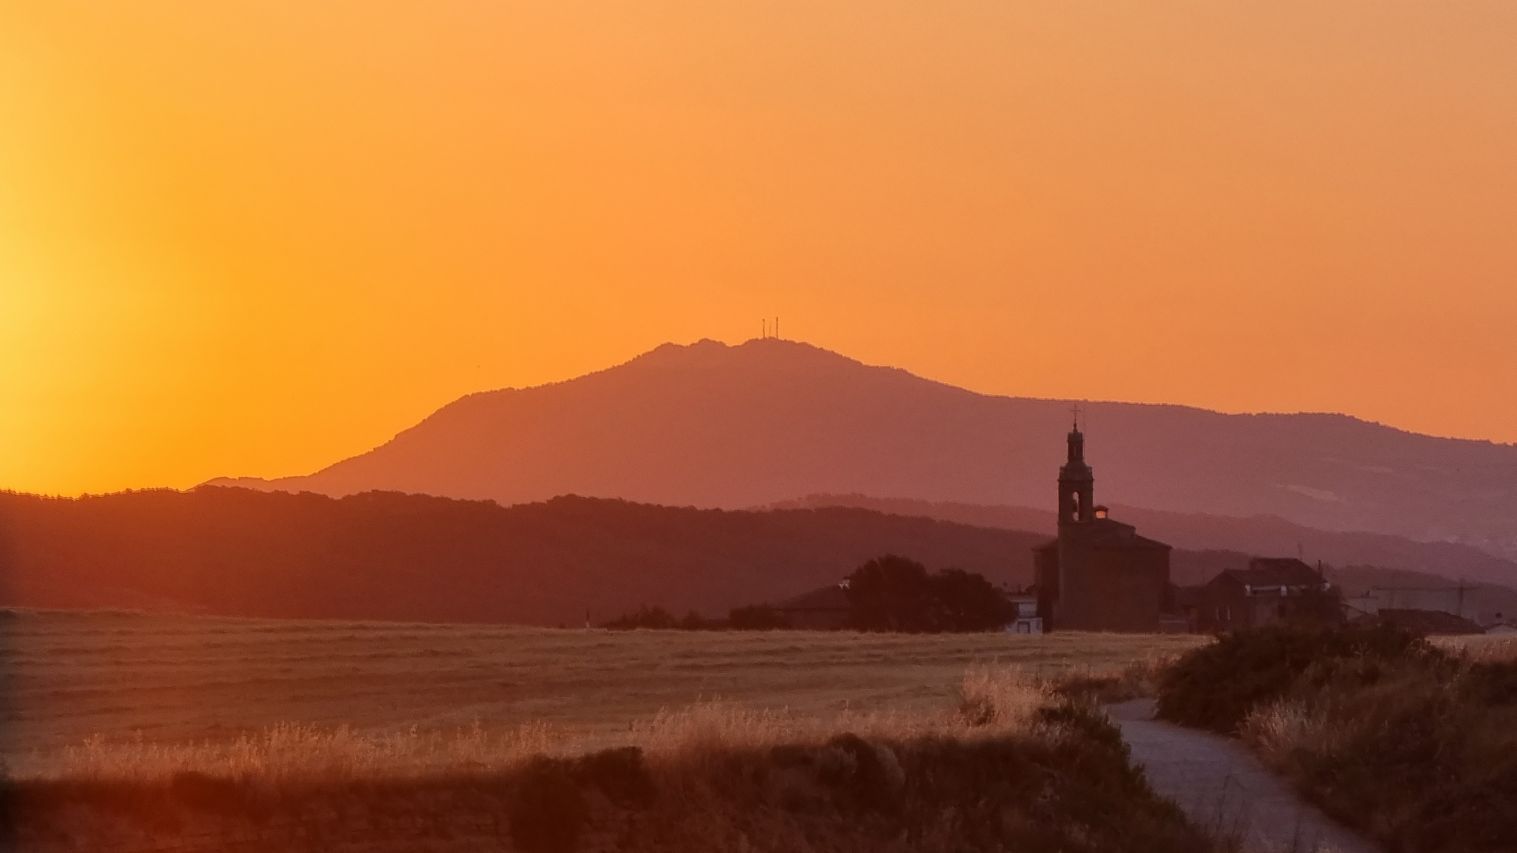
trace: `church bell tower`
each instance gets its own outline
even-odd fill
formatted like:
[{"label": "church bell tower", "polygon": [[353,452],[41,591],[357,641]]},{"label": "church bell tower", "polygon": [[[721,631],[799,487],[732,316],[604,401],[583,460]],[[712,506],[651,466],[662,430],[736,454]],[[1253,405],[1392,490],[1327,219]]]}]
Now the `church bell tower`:
[{"label": "church bell tower", "polygon": [[1068,460],[1061,468],[1058,484],[1059,492],[1059,507],[1058,522],[1060,526],[1085,522],[1094,518],[1093,488],[1093,471],[1084,460],[1084,438],[1076,420],[1068,436]]}]

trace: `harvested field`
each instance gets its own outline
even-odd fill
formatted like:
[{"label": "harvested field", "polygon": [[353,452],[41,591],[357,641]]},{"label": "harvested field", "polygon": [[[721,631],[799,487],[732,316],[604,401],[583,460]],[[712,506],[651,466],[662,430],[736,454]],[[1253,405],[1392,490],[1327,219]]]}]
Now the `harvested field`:
[{"label": "harvested field", "polygon": [[1094,706],[1058,696],[1044,677],[1113,673],[1200,643],[1189,637],[613,632],[466,626],[254,621],[101,613],[12,613],[3,622],[7,780],[0,780],[0,843],[36,853],[83,849],[188,853],[329,850],[540,851],[744,849],[758,851],[1176,850],[1211,853],[1217,846],[1152,793],[1126,759],[1116,732]]},{"label": "harvested field", "polygon": [[129,613],[6,611],[0,618],[0,677],[5,702],[2,753],[12,777],[55,776],[66,767],[103,769],[124,761],[143,767],[219,760],[242,743],[244,755],[263,746],[299,756],[361,753],[375,761],[396,765],[433,765],[478,752],[482,742],[503,757],[524,750],[568,753],[622,745],[661,716],[716,702],[724,712],[763,716],[767,723],[829,727],[840,718],[937,712],[954,705],[966,671],[975,666],[1016,667],[1037,675],[1099,672],[1179,652],[1206,641],[1198,637],[1065,634],[1042,637],[993,634],[915,636],[801,632],[746,633],[616,632],[481,626],[223,619]]}]

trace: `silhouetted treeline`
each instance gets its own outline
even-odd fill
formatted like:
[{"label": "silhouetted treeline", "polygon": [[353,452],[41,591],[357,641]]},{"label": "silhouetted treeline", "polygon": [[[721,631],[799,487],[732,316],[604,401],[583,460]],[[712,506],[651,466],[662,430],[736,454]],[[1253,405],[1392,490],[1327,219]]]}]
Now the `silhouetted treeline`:
[{"label": "silhouetted treeline", "polygon": [[[169,609],[235,616],[497,622],[578,626],[629,611],[640,602],[657,602],[674,613],[726,614],[754,628],[780,627],[772,611],[741,609],[837,583],[840,572],[882,553],[908,554],[928,565],[962,567],[999,585],[1022,586],[1031,582],[1031,549],[1046,536],[846,508],[803,509],[759,512],[708,510],[574,497],[508,507],[492,503],[373,491],[340,499],[319,495],[204,487],[190,491],[154,490],[70,499],[0,492],[0,606]],[[1230,552],[1174,552],[1173,563],[1194,560],[1203,579],[1246,559]],[[1367,583],[1377,577],[1368,568],[1356,570]]]},{"label": "silhouetted treeline", "polygon": [[[930,574],[923,564],[894,555],[888,555],[866,562],[847,577],[848,612],[843,626],[856,630],[912,633],[935,632],[966,632],[998,630],[1016,618],[1016,607],[1005,594],[982,575],[951,568]],[[726,620],[706,620],[693,610],[680,619],[662,607],[645,605],[604,624],[609,629],[702,630],[772,630],[792,627],[782,610],[770,605],[752,605],[733,609]]]},{"label": "silhouetted treeline", "polygon": [[1015,619],[1017,610],[1004,593],[981,575],[950,568],[932,574],[920,563],[892,554],[865,563],[849,576],[847,591],[850,607],[849,626],[858,630],[904,632],[944,632],[997,630]]},{"label": "silhouetted treeline", "polygon": [[773,630],[791,628],[790,623],[781,612],[768,605],[750,605],[732,609],[727,619],[706,619],[694,610],[688,612],[682,617],[677,617],[662,607],[643,605],[636,610],[622,615],[605,623],[602,627],[613,630],[649,629],[654,630]]},{"label": "silhouetted treeline", "polygon": [[910,553],[935,565],[961,565],[1016,584],[1030,577],[1030,548],[1043,538],[1036,534],[984,529],[853,509],[746,512],[653,506],[622,501],[569,497],[505,508],[491,502],[374,492],[344,498],[208,487],[186,492],[159,490],[67,499],[0,492],[0,606],[170,609],[236,616],[496,622],[579,626],[629,612],[641,602],[656,602],[674,614],[719,614],[837,582],[840,573],[883,551]]}]

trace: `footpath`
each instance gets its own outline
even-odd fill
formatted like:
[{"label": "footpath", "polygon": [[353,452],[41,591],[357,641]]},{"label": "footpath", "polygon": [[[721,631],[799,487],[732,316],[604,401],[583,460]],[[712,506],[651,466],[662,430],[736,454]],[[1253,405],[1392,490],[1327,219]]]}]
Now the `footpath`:
[{"label": "footpath", "polygon": [[1273,774],[1241,744],[1229,738],[1156,720],[1153,699],[1141,699],[1107,706],[1108,713],[1130,747],[1133,762],[1142,767],[1152,789],[1177,804],[1195,824],[1241,843],[1241,853],[1382,853],[1377,845],[1340,825],[1301,798],[1286,781]]}]

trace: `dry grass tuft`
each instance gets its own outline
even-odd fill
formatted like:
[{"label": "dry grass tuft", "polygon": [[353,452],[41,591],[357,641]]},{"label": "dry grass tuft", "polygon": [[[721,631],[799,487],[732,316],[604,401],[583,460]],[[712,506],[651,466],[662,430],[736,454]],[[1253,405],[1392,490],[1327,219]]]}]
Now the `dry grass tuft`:
[{"label": "dry grass tuft", "polygon": [[[258,779],[275,784],[329,782],[381,777],[390,779],[452,773],[485,773],[515,768],[536,755],[576,755],[606,746],[603,737],[576,737],[539,722],[498,731],[476,724],[445,731],[423,731],[415,727],[393,732],[360,732],[347,725],[331,727],[283,723],[227,741],[161,743],[138,737],[112,740],[96,735],[54,754],[23,756],[6,768],[11,779],[155,781],[186,772],[233,779]],[[1019,667],[973,667],[962,677],[959,706],[909,711],[844,708],[831,715],[803,714],[712,700],[659,712],[630,726],[616,745],[637,747],[652,756],[683,760],[724,750],[769,748],[780,744],[821,743],[845,730],[866,738],[904,740],[929,736],[1004,735],[1029,731],[1038,711],[1053,699],[1052,686]]]},{"label": "dry grass tuft", "polygon": [[7,768],[12,779],[156,781],[188,772],[228,778],[256,778],[277,784],[295,781],[332,781],[460,771],[485,772],[509,768],[534,755],[557,752],[563,746],[546,725],[533,724],[494,733],[477,724],[452,731],[361,733],[344,724],[330,728],[293,724],[281,724],[228,741],[158,743],[138,737],[113,741],[95,735],[56,754],[17,761]]},{"label": "dry grass tuft", "polygon": [[97,739],[74,751],[55,779],[7,783],[0,810],[32,850],[79,849],[155,850],[172,834],[176,851],[236,851],[414,849],[441,851],[496,849],[551,853],[614,849],[635,853],[677,850],[746,850],[755,853],[970,853],[1007,850],[1059,850],[1071,853],[1215,853],[1219,846],[1185,821],[1178,808],[1156,797],[1129,761],[1118,731],[1093,704],[1056,695],[1051,684],[1019,667],[973,667],[962,679],[957,703],[920,711],[842,709],[828,718],[710,701],[655,714],[624,733],[628,746],[571,757],[534,755],[545,747],[563,753],[570,743],[541,728],[495,736],[477,725],[444,736],[412,731],[367,737],[346,729],[282,726],[223,745],[169,748],[136,740],[111,744]]},{"label": "dry grass tuft", "polygon": [[1496,662],[1517,660],[1517,636],[1506,634],[1490,634],[1441,637],[1432,640],[1433,645],[1461,654],[1469,660],[1476,662]]},{"label": "dry grass tuft", "polygon": [[1382,628],[1371,631],[1293,631],[1284,629],[1241,633],[1187,657],[1166,681],[1160,709],[1193,724],[1236,730],[1265,762],[1291,777],[1306,795],[1336,817],[1405,853],[1504,853],[1517,835],[1517,814],[1508,805],[1517,799],[1517,655],[1510,641],[1474,640],[1426,642]]}]

